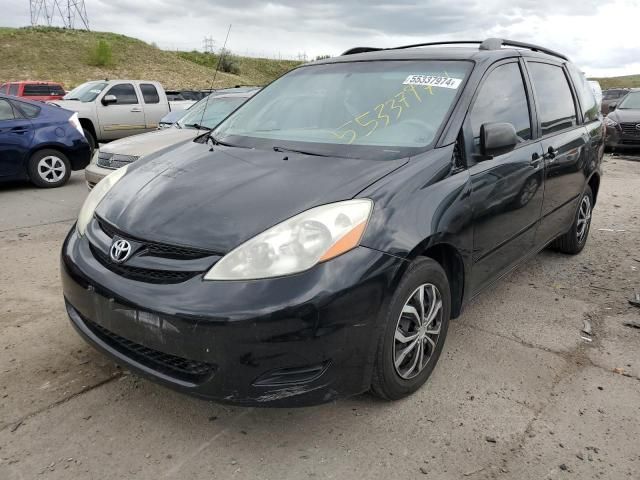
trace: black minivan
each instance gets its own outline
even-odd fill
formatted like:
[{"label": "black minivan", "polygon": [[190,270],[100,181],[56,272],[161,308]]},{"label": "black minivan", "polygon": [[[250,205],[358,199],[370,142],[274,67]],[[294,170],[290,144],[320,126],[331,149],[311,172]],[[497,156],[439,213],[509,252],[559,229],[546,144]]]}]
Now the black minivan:
[{"label": "black minivan", "polygon": [[534,45],[491,38],[483,42],[413,45],[394,48],[354,48],[340,56],[298,67],[263,89],[213,129],[187,144],[153,155],[109,175],[92,190],[62,248],[61,264],[65,304],[72,323],[83,338],[103,352],[142,375],[193,395],[241,405],[298,406],[316,404],[371,390],[385,399],[399,399],[417,390],[430,376],[442,351],[450,318],[459,316],[464,305],[519,264],[549,245],[569,254],[579,253],[585,245],[600,183],[604,130],[597,104],[584,75],[562,55]]}]

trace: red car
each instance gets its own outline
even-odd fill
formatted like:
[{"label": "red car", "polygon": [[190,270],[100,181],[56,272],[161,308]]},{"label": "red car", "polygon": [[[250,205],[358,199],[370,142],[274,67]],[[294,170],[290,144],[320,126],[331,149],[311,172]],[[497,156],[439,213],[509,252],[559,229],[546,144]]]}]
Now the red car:
[{"label": "red car", "polygon": [[24,97],[33,100],[46,101],[63,99],[61,98],[66,94],[61,84],[53,82],[25,81],[20,81],[18,82],[8,82],[0,85],[0,93],[11,95],[18,97]]}]

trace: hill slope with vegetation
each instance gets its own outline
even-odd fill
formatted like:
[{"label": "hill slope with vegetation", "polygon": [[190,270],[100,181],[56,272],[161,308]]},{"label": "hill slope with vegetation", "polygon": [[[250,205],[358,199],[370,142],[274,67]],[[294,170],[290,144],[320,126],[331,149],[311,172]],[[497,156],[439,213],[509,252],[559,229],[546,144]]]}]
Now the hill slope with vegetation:
[{"label": "hill slope with vegetation", "polygon": [[[67,90],[85,81],[106,78],[121,78],[158,80],[168,89],[201,89],[210,87],[218,56],[193,52],[183,52],[165,51],[138,39],[108,32],[92,32],[45,27],[29,28],[0,28],[0,83],[9,80],[48,80],[61,82]],[[217,72],[215,88],[239,85],[264,85],[300,63],[295,61],[232,56],[229,60],[227,70],[234,73]]]},{"label": "hill slope with vegetation", "polygon": [[601,78],[594,78],[594,80],[598,80],[603,90],[610,88],[622,87],[635,88],[640,87],[640,75],[630,75],[626,76],[615,77]]}]

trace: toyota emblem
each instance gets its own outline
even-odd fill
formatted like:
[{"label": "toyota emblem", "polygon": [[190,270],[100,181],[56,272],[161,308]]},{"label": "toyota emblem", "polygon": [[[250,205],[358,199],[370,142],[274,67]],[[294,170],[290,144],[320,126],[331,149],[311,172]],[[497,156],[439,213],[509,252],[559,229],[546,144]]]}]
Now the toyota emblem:
[{"label": "toyota emblem", "polygon": [[126,240],[122,239],[118,239],[113,242],[110,249],[110,257],[113,261],[117,263],[121,263],[125,261],[130,255],[132,251],[132,247],[130,243]]},{"label": "toyota emblem", "polygon": [[639,130],[640,132],[640,123],[638,124],[636,124],[636,130]]}]

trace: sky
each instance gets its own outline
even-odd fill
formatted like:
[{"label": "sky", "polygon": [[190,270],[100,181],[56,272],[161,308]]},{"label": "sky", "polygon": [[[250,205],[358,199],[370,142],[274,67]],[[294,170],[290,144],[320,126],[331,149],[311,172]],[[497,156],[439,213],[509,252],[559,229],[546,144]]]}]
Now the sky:
[{"label": "sky", "polygon": [[[352,0],[330,1],[308,0],[191,0],[187,2],[172,0],[85,0],[91,30],[116,32],[157,44],[160,48],[185,50],[202,49],[204,37],[213,37],[217,49],[223,45],[228,26],[232,25],[227,47],[236,54],[274,58],[297,58],[304,55],[310,60],[319,55],[336,55],[353,46],[370,46],[385,47],[432,41],[480,39],[498,37],[535,43],[565,53],[589,76],[614,76],[640,73],[640,43],[638,33],[640,17],[640,0],[432,0],[420,2],[380,0]],[[0,26],[27,26],[30,22],[28,0],[0,0]]]}]

